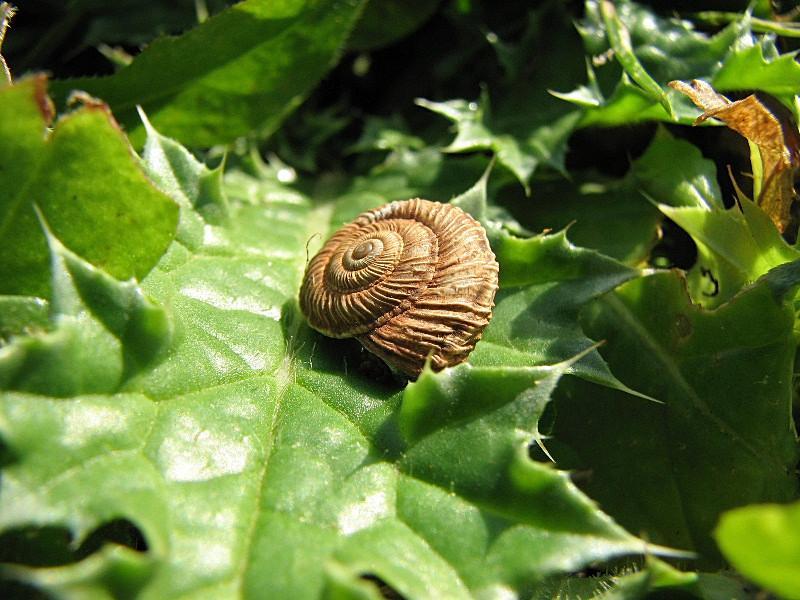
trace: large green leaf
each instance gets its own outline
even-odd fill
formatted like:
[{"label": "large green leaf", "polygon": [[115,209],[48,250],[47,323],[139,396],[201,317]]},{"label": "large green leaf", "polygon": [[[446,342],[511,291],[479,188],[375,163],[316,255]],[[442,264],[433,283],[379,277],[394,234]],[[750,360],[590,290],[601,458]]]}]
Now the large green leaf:
[{"label": "large green leaf", "polygon": [[[529,348],[505,365],[488,366],[490,356],[436,375],[427,371],[405,389],[391,378],[375,377],[375,367],[353,341],[326,339],[307,327],[295,299],[311,234],[327,232],[336,213],[329,204],[317,206],[264,171],[260,180],[239,174],[228,188],[231,199],[227,212],[210,173],[180,148],[151,129],[144,160],[149,171],[180,203],[182,215],[178,238],[140,286],[111,279],[50,238],[55,283],[49,331],[16,336],[0,352],[3,393],[0,397],[0,432],[5,448],[0,523],[5,531],[3,559],[19,563],[4,574],[57,594],[223,597],[379,597],[369,578],[377,578],[410,599],[529,593],[548,577],[623,555],[640,555],[648,546],[619,527],[573,485],[568,474],[528,458],[528,445],[539,436],[539,420],[562,373],[583,370],[568,353],[574,348],[592,352],[575,322],[578,303],[634,275],[630,269],[567,244],[562,234],[527,244],[509,237],[498,252],[517,294],[538,283],[555,288],[593,266],[601,270],[591,285],[567,284],[579,293],[561,316],[531,307],[530,315],[559,320],[552,335],[568,334],[573,340],[552,351]],[[73,541],[53,567],[37,568],[23,557],[43,555],[50,531]],[[93,553],[91,539],[108,540],[111,525],[122,526],[146,543],[146,553],[109,544]],[[522,263],[539,252],[549,257],[540,273],[526,276]],[[524,346],[532,332],[523,327],[494,344]],[[519,297],[499,301],[519,313],[525,300]]]},{"label": "large green leaf", "polygon": [[3,259],[0,263],[0,293],[48,297],[50,288],[49,254],[43,231],[34,207],[38,208],[55,234],[68,247],[117,278],[144,277],[161,256],[174,235],[178,212],[174,203],[151,184],[138,164],[127,141],[103,105],[89,104],[59,119],[51,132],[47,131],[53,117],[52,107],[46,93],[46,78],[40,76],[0,87],[0,235],[3,241]]},{"label": "large green leaf", "polygon": [[111,76],[59,81],[53,87],[63,97],[72,90],[83,90],[101,98],[109,104],[120,122],[128,127],[135,142],[144,140],[143,130],[136,113],[136,105],[142,106],[160,130],[188,145],[203,146],[230,142],[255,130],[270,134],[302,100],[335,62],[365,3],[361,0],[335,2],[295,0],[245,0],[215,16],[178,38],[162,38],[153,43],[128,66]]},{"label": "large green leaf", "polygon": [[593,305],[585,316],[588,334],[608,340],[601,352],[616,375],[628,385],[664,403],[640,403],[635,398],[573,379],[565,383],[556,405],[556,420],[549,448],[563,466],[586,471],[582,487],[631,530],[644,533],[652,541],[697,549],[710,565],[719,559],[709,534],[722,510],[753,502],[789,500],[798,491],[794,468],[797,458],[795,433],[791,418],[793,364],[796,344],[792,332],[794,313],[786,301],[799,281],[800,263],[795,262],[778,268],[713,312],[691,303],[680,275],[667,271],[629,282]]},{"label": "large green leaf", "polygon": [[[36,0],[32,2],[17,3],[21,9],[19,26],[8,41],[8,57],[16,74],[44,68],[57,73],[75,69],[76,64],[86,65],[79,57],[102,45],[114,47],[137,48],[151,42],[156,36],[183,31],[196,24],[204,8],[213,13],[231,3],[226,0],[204,0],[198,3],[184,0],[149,0],[145,10],[139,0],[118,0],[112,3],[95,0],[73,0],[67,3],[53,0]],[[105,61],[99,60],[99,66],[106,67]]]}]

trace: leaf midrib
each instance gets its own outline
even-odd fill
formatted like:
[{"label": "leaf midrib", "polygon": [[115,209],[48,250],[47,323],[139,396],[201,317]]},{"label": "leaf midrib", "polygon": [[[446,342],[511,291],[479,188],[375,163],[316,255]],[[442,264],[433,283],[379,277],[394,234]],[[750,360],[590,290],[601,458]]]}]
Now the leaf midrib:
[{"label": "leaf midrib", "polygon": [[[241,555],[241,562],[236,577],[240,596],[245,597],[245,584],[247,571],[252,563],[252,556],[255,543],[255,533],[262,513],[260,509],[264,492],[264,485],[269,470],[270,460],[275,444],[275,434],[279,425],[281,408],[286,395],[296,380],[296,367],[294,363],[294,355],[291,351],[291,343],[296,338],[302,323],[301,319],[294,319],[284,338],[284,356],[281,364],[275,372],[275,380],[278,385],[269,429],[265,435],[263,466],[258,477],[258,487],[253,507],[252,516],[243,537],[244,548]],[[333,208],[332,204],[325,204],[309,210],[304,238],[308,239],[318,230],[326,231],[330,225]],[[296,279],[299,279],[304,269],[305,263],[298,261]],[[299,285],[293,285],[290,289],[298,289]]]}]

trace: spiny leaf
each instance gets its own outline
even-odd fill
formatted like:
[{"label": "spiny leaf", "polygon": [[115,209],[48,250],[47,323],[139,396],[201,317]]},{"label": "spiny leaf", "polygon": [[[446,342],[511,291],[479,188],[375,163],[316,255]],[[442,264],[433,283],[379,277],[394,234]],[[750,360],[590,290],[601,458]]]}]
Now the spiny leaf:
[{"label": "spiny leaf", "polygon": [[600,0],[600,13],[602,17],[610,47],[614,52],[615,57],[620,63],[624,70],[633,81],[638,84],[647,95],[661,104],[670,116],[674,116],[669,99],[660,86],[647,72],[638,59],[633,50],[630,34],[625,25],[620,19],[613,3],[608,0]]},{"label": "spiny leaf", "polygon": [[[115,579],[101,581],[100,573],[114,572],[116,559],[135,560],[124,571],[140,574],[134,589],[157,598],[181,595],[315,597],[345,591],[375,597],[375,586],[362,576],[371,575],[406,597],[473,597],[499,588],[522,594],[550,576],[622,555],[639,555],[649,547],[614,524],[559,471],[528,458],[528,445],[539,435],[538,422],[555,384],[570,362],[551,367],[462,368],[438,375],[428,373],[404,392],[396,381],[369,377],[364,354],[348,340],[328,340],[309,329],[299,312],[295,298],[310,234],[327,231],[336,212],[330,206],[312,207],[311,201],[263,173],[261,181],[239,173],[230,189],[229,216],[215,224],[202,218],[204,235],[193,248],[176,241],[141,284],[143,292],[170,309],[175,330],[162,354],[131,377],[105,382],[87,377],[94,387],[67,388],[68,376],[52,369],[44,383],[0,395],[0,434],[14,460],[4,468],[0,523],[6,530],[38,525],[65,527],[78,543],[111,519],[126,519],[140,531],[149,549],[144,557],[108,548],[60,571],[25,568],[24,579],[55,594],[78,586],[113,593]],[[54,306],[57,333],[70,323],[68,309],[81,315],[82,347],[102,351],[86,363],[106,373],[118,373],[127,342],[110,333],[119,330],[103,316],[106,305],[77,286]],[[172,159],[148,162],[159,182],[174,179],[186,197],[180,211],[196,211],[200,189],[191,184],[197,172]],[[494,379],[492,402],[481,404],[466,392]],[[440,419],[443,396],[464,399],[450,407],[465,419]],[[53,348],[52,355],[73,366],[84,359],[71,348]],[[568,261],[552,265],[545,278],[570,277]],[[423,432],[418,416],[437,413]],[[541,354],[543,362],[559,362],[554,352]],[[153,140],[153,148],[170,149],[164,140]],[[14,339],[12,347],[35,338]]]},{"label": "spiny leaf", "polygon": [[731,580],[726,582],[727,586],[720,586],[721,595],[704,593],[703,575],[681,572],[659,559],[648,556],[644,568],[635,570],[627,566],[620,567],[615,574],[599,577],[571,576],[554,578],[537,598],[586,598],[592,600],[636,600],[645,599],[653,595],[675,595],[710,600],[724,597],[739,600],[745,600],[744,586]]},{"label": "spiny leaf", "polygon": [[169,340],[171,333],[170,322],[163,309],[146,298],[135,283],[117,281],[84,261],[64,247],[42,222],[48,240],[53,280],[50,322],[46,331],[18,336],[0,350],[0,378],[5,389],[61,396],[68,396],[89,393],[108,393],[118,390],[125,379],[150,363]]},{"label": "spiny leaf", "polygon": [[142,156],[145,167],[152,180],[181,207],[176,239],[190,249],[197,249],[202,243],[206,222],[219,223],[227,214],[227,201],[222,190],[222,165],[214,170],[210,170],[196,159],[178,143],[155,130],[142,110],[140,114],[147,134]]},{"label": "spiny leaf", "polygon": [[709,535],[721,511],[751,502],[786,501],[795,495],[798,486],[793,470],[798,456],[791,419],[792,391],[791,384],[796,344],[792,332],[794,313],[789,301],[800,280],[797,262],[780,267],[712,312],[691,303],[679,274],[665,271],[629,282],[591,306],[583,321],[589,335],[608,340],[600,350],[615,374],[626,384],[665,403],[646,403],[571,378],[554,404],[557,416],[549,448],[562,468],[587,469],[592,473],[581,486],[631,529],[644,532],[654,542],[693,548],[702,553],[704,565],[719,565],[719,557]]},{"label": "spiny leaf", "polygon": [[0,87],[0,162],[0,232],[4,245],[4,257],[0,264],[0,292],[48,297],[50,293],[49,255],[44,235],[32,207],[38,206],[56,236],[70,249],[117,278],[144,277],[161,256],[174,235],[178,212],[174,202],[153,186],[137,163],[126,139],[103,105],[94,103],[82,107],[58,120],[51,133],[46,131],[53,117],[43,75]]},{"label": "spiny leaf", "polygon": [[[485,226],[490,243],[500,265],[500,290],[496,297],[493,319],[469,359],[472,364],[483,366],[529,366],[565,361],[590,349],[594,344],[579,327],[577,316],[582,306],[637,275],[637,271],[601,254],[572,245],[567,238],[567,229],[554,234],[521,238],[507,231],[509,223],[490,214],[486,190],[491,165],[476,184],[452,202],[473,214]],[[611,373],[594,349],[584,359],[569,367],[571,373],[634,394]]]},{"label": "spiny leaf", "polygon": [[751,283],[774,267],[800,258],[800,254],[782,238],[767,215],[749,199],[741,198],[736,206],[725,210],[715,176],[715,166],[688,142],[676,139],[661,130],[648,149],[633,165],[632,176],[650,200],[656,203],[660,210],[689,233],[697,244],[698,260],[688,273],[688,283],[694,301],[710,308],[726,302],[746,284]]},{"label": "spiny leaf", "polygon": [[[782,20],[779,15],[774,19],[751,17],[750,22],[753,30],[762,33],[772,33],[784,37],[800,37],[800,25],[790,21]],[[714,11],[701,11],[690,14],[692,19],[713,25],[723,25],[741,20],[743,14],[736,12]],[[771,16],[772,8],[768,5],[765,12]]]},{"label": "spiny leaf", "polygon": [[489,107],[488,98],[485,94],[478,102],[469,102],[462,100],[453,100],[439,103],[421,99],[417,99],[417,104],[446,117],[457,124],[457,137],[442,151],[457,153],[488,149],[492,150],[500,163],[508,168],[529,192],[528,182],[535,169],[542,163],[558,169],[563,168],[564,146],[578,116],[576,111],[569,111],[547,124],[544,119],[537,119],[538,123],[532,125],[530,138],[526,139],[510,127],[504,128],[502,120],[492,119]]},{"label": "spiny leaf", "polygon": [[[774,45],[765,38],[762,42],[748,46],[743,44],[728,55],[719,70],[714,73],[711,83],[714,88],[720,90],[755,89],[762,90],[783,99],[792,98],[800,88],[800,66],[795,59],[795,53],[779,54]],[[764,56],[767,51],[771,56]]]}]

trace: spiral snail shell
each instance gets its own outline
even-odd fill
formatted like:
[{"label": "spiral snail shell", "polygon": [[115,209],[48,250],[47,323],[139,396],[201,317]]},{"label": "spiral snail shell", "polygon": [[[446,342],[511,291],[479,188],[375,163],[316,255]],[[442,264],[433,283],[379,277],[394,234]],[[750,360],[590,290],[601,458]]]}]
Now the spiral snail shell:
[{"label": "spiral snail shell", "polygon": [[418,376],[429,357],[433,368],[437,370],[463,362],[480,338],[492,315],[499,268],[480,223],[456,206],[420,199],[393,202],[366,212],[335,233],[307,266],[300,294],[300,307],[312,327],[325,335],[336,338],[356,337],[364,347],[394,368],[412,377]]}]

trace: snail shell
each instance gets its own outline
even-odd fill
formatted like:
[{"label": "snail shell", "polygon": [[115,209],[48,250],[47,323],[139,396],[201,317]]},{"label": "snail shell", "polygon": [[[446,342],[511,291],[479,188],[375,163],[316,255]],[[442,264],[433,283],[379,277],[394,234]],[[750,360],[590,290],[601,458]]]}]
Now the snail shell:
[{"label": "snail shell", "polygon": [[336,338],[356,337],[364,347],[394,368],[412,377],[418,376],[428,358],[436,371],[460,363],[467,358],[490,320],[498,283],[499,268],[480,223],[456,206],[420,199],[394,202],[366,212],[334,234],[307,266],[300,294],[300,306],[311,327],[328,336]]}]

